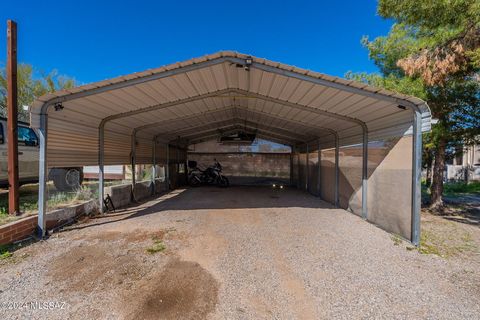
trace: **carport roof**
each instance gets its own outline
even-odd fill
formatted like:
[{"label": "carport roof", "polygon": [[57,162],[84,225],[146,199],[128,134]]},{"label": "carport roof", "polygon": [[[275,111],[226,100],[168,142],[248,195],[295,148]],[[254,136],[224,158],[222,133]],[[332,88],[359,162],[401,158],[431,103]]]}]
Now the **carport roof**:
[{"label": "carport roof", "polygon": [[[37,99],[31,109],[31,126],[40,128],[40,114],[48,114],[48,143],[49,160],[61,157],[67,162],[75,160],[90,164],[98,158],[81,158],[87,152],[98,152],[99,128],[105,126],[106,156],[111,155],[111,163],[120,163],[120,157],[116,161],[113,154],[129,153],[132,133],[139,139],[151,141],[155,136],[161,141],[181,141],[193,143],[218,136],[221,132],[239,128],[256,132],[259,137],[291,145],[299,144],[315,139],[323,139],[325,144],[332,140],[331,134],[338,134],[342,145],[362,142],[362,129],[368,130],[370,140],[411,134],[414,110],[420,113],[422,120],[422,132],[430,129],[430,111],[425,102],[420,99],[369,86],[364,84],[230,51],[225,51],[145,71],[94,83],[45,95]],[[108,148],[108,139],[116,148]]]}]

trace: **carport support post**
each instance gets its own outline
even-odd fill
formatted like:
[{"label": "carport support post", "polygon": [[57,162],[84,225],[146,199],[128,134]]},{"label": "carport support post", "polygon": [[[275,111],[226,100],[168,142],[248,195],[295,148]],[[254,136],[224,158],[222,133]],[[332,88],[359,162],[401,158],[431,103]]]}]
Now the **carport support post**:
[{"label": "carport support post", "polygon": [[152,183],[152,190],[154,196],[156,192],[156,151],[156,137],[153,138],[152,147],[152,175],[151,179]]},{"label": "carport support post", "polygon": [[367,201],[367,190],[368,168],[368,130],[365,124],[363,127],[363,142],[362,169],[362,218],[366,220],[367,220],[368,216]]},{"label": "carport support post", "polygon": [[309,146],[307,142],[306,145],[306,176],[305,189],[308,193],[309,189]]},{"label": "carport support post", "polygon": [[47,127],[48,121],[47,114],[43,113],[40,116],[39,141],[40,145],[39,158],[39,183],[38,206],[37,233],[40,238],[43,238],[46,234],[46,221],[47,199],[47,177],[48,179],[47,170],[48,170],[47,163]]},{"label": "carport support post", "polygon": [[317,189],[318,195],[321,199],[321,144],[319,139],[318,142],[318,157],[317,155],[318,161],[318,172],[317,185]]},{"label": "carport support post", "polygon": [[292,187],[293,183],[293,160],[294,146],[289,146],[291,147],[290,160],[290,184]]},{"label": "carport support post", "polygon": [[296,151],[297,157],[297,168],[298,166],[297,175],[297,179],[296,186],[299,190],[301,188],[300,181],[301,181],[300,176],[300,151],[298,147]]},{"label": "carport support post", "polygon": [[335,207],[339,207],[339,137],[337,133],[335,136],[335,182],[334,199],[334,203]]},{"label": "carport support post", "polygon": [[104,212],[104,202],[103,204],[104,196],[104,126],[100,124],[99,131],[99,178],[99,188],[98,192],[99,202],[99,211],[102,215]]},{"label": "carport support post", "polygon": [[167,143],[166,146],[166,168],[165,172],[166,184],[166,188],[168,192],[170,189],[170,170],[169,161],[170,163],[169,154],[169,143]]},{"label": "carport support post", "polygon": [[131,164],[132,170],[131,168],[132,174],[132,193],[135,200],[135,195],[134,191],[136,182],[136,131],[134,130],[131,137]]},{"label": "carport support post", "polygon": [[413,133],[413,146],[412,169],[412,201],[411,234],[411,240],[414,245],[418,247],[420,240],[420,218],[421,196],[421,173],[422,151],[422,134],[421,130],[422,126],[422,120],[420,111],[415,110],[414,114]]}]

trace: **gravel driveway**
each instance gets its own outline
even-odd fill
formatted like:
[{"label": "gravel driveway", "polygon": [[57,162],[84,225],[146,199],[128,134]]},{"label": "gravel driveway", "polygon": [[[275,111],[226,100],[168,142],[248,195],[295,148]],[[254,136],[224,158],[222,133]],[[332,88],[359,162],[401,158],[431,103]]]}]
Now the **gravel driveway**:
[{"label": "gravel driveway", "polygon": [[[297,190],[275,190],[257,187],[232,187],[227,189],[207,188],[176,190],[162,197],[107,217],[88,220],[53,235],[49,240],[33,244],[15,252],[13,257],[1,263],[0,288],[0,319],[105,319],[371,319],[478,319],[480,314],[480,265],[477,259],[446,259],[431,255],[420,254],[406,243],[395,245],[391,235],[343,210],[334,208],[315,197]],[[32,301],[36,303],[51,302],[50,306],[40,304],[41,309],[23,303]],[[13,310],[4,307],[7,302],[21,303]]]}]

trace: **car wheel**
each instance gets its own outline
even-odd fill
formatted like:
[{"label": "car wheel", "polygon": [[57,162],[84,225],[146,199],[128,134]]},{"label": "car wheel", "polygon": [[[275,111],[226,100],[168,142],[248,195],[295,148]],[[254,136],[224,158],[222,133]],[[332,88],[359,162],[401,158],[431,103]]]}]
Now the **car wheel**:
[{"label": "car wheel", "polygon": [[80,188],[83,181],[83,171],[79,168],[60,168],[55,170],[56,171],[53,177],[53,181],[56,188],[61,191],[70,191],[75,190]]}]

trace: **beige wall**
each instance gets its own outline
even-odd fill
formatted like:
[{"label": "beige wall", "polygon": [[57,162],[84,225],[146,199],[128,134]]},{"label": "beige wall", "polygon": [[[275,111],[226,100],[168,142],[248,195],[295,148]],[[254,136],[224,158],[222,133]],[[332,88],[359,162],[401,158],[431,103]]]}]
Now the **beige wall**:
[{"label": "beige wall", "polygon": [[373,155],[369,157],[368,203],[368,210],[369,220],[380,226],[386,230],[392,232],[399,234],[408,239],[411,239],[411,213],[412,191],[412,136],[402,138],[398,140],[392,140],[390,147],[384,150],[385,154],[383,156]]},{"label": "beige wall", "polygon": [[[412,137],[386,139],[383,146],[376,142],[370,142],[368,153],[368,191],[367,198],[368,220],[378,225],[387,231],[399,234],[408,239],[411,237],[411,214],[412,170]],[[362,146],[356,146],[347,148],[341,148],[340,157],[340,171],[339,184],[340,206],[356,214],[361,216],[362,206],[362,191],[361,187],[362,175]]]},{"label": "beige wall", "polygon": [[309,154],[308,161],[309,159],[308,168],[309,172],[308,187],[308,191],[313,194],[319,196],[319,185],[318,181],[319,175],[318,176],[319,171],[318,164],[318,152],[316,151],[314,152],[310,152]]},{"label": "beige wall", "polygon": [[[382,228],[390,232],[396,233],[408,239],[411,237],[411,214],[412,138],[408,137],[387,139],[383,141],[377,141],[369,143],[368,170],[368,194],[367,198],[368,214],[368,220],[378,225]],[[362,145],[353,146],[340,148],[339,157],[339,206],[357,215],[361,215],[362,207]],[[333,204],[334,200],[335,176],[335,149],[321,150],[321,182],[320,191],[322,199]],[[318,171],[318,160],[316,151],[309,154],[309,192],[316,194],[316,182]],[[302,153],[298,166],[295,160],[293,170],[297,177],[301,190],[305,185],[305,166],[306,154]]]},{"label": "beige wall", "polygon": [[330,149],[328,150],[321,150],[321,184],[320,191],[322,199],[334,205],[335,171],[335,149]]}]

